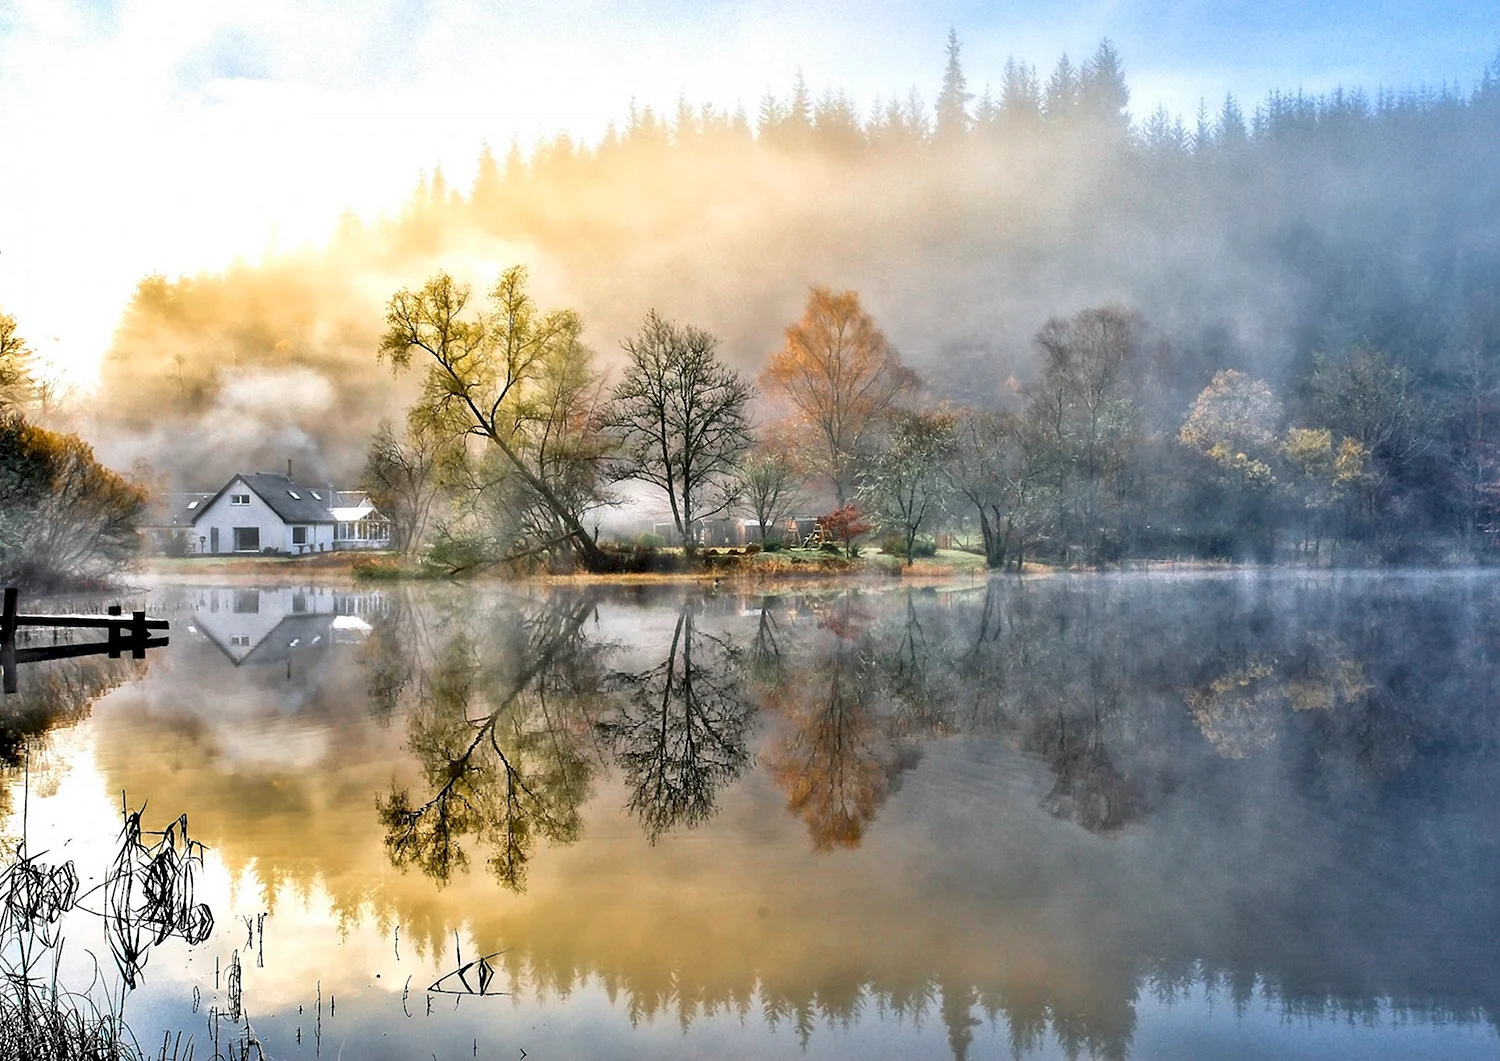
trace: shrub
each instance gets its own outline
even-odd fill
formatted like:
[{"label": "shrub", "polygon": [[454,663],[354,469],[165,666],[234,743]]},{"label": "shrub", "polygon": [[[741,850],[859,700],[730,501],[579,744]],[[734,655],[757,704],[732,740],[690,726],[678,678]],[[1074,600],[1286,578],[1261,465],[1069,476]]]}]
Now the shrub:
[{"label": "shrub", "polygon": [[820,518],[819,522],[827,535],[842,543],[850,556],[854,556],[853,547],[855,539],[870,532],[871,528],[856,505],[848,504]]},{"label": "shrub", "polygon": [[38,585],[86,582],[106,579],[128,567],[140,549],[139,527],[147,501],[147,490],[97,463],[92,448],[76,435],[64,435],[29,424],[17,414],[0,415],[0,582]]},{"label": "shrub", "polygon": [[764,551],[768,553],[776,553],[781,552],[784,546],[781,538],[767,538],[763,544]]},{"label": "shrub", "polygon": [[[879,546],[882,553],[906,559],[906,551],[904,535],[894,532],[890,532],[883,536],[880,541]],[[912,558],[930,557],[934,556],[937,550],[935,542],[931,539],[925,538],[919,538],[914,541],[911,552]]]},{"label": "shrub", "polygon": [[634,544],[638,550],[658,550],[665,547],[666,541],[663,536],[652,532],[643,532],[636,537]]}]

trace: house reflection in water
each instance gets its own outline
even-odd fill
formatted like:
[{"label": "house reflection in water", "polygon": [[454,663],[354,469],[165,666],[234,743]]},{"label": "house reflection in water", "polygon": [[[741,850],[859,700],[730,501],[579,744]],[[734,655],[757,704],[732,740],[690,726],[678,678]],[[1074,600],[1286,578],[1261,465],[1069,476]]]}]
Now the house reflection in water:
[{"label": "house reflection in water", "polygon": [[224,587],[201,589],[188,632],[203,635],[236,666],[289,663],[297,654],[323,649],[334,644],[361,643],[373,629],[367,617],[384,613],[385,599],[379,594],[355,594],[330,587]]}]

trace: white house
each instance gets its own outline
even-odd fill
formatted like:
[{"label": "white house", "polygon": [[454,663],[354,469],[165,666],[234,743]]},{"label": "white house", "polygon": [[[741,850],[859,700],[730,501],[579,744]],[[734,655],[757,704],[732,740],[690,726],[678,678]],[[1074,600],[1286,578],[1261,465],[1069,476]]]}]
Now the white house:
[{"label": "white house", "polygon": [[264,552],[295,555],[349,548],[387,548],[390,541],[390,526],[364,495],[301,484],[287,475],[268,473],[239,473],[207,501],[196,506],[196,515],[192,517],[193,551],[211,554],[248,554]]}]

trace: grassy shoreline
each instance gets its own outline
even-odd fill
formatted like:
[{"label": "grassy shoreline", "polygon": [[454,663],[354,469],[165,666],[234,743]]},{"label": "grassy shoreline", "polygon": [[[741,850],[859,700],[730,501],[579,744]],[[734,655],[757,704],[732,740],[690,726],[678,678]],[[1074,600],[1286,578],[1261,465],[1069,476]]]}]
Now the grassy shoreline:
[{"label": "grassy shoreline", "polygon": [[[959,550],[939,550],[934,556],[917,558],[909,567],[898,557],[870,550],[853,559],[807,549],[748,554],[722,548],[704,553],[697,568],[598,573],[588,572],[512,574],[497,570],[482,570],[456,575],[430,571],[392,553],[342,553],[297,557],[263,556],[199,556],[178,558],[150,557],[126,580],[133,583],[211,578],[263,582],[371,584],[407,582],[497,582],[552,585],[745,585],[842,581],[935,583],[955,579],[970,581],[998,573],[987,568],[983,556]],[[1110,570],[1149,571],[1189,571],[1276,570],[1290,565],[1250,565],[1202,560],[1162,560],[1136,560]],[[1031,578],[1077,570],[1027,561],[1024,573]],[[668,564],[684,562],[673,550],[666,550]],[[1300,570],[1328,570],[1324,568],[1294,568]]]},{"label": "grassy shoreline", "polygon": [[[751,554],[729,550],[705,551],[697,568],[603,573],[577,572],[515,575],[492,570],[457,576],[430,572],[391,553],[341,553],[299,557],[237,556],[150,557],[135,574],[137,579],[177,579],[197,576],[266,578],[291,580],[422,581],[471,580],[560,583],[684,583],[778,579],[878,578],[929,579],[986,573],[983,556],[955,550],[941,550],[933,557],[918,558],[908,568],[897,557],[871,551],[853,559],[805,549]],[[668,564],[682,564],[682,558],[667,553]]]}]

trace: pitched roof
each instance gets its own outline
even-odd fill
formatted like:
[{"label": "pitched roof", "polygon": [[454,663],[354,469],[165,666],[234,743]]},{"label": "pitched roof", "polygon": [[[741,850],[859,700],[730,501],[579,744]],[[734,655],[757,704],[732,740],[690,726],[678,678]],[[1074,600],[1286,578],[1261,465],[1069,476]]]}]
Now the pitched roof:
[{"label": "pitched roof", "polygon": [[197,514],[214,495],[210,493],[194,492],[174,492],[161,494],[150,507],[147,514],[145,525],[149,527],[160,528],[186,527],[191,525]]},{"label": "pitched roof", "polygon": [[319,486],[308,487],[283,474],[269,473],[239,473],[214,495],[212,500],[197,507],[194,521],[226,492],[232,483],[241,481],[258,496],[286,523],[325,523],[336,522],[328,504],[331,498],[328,488]]}]

